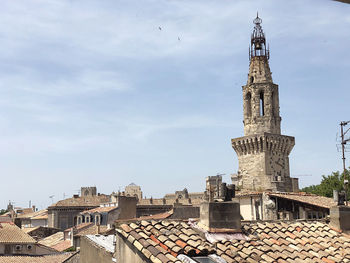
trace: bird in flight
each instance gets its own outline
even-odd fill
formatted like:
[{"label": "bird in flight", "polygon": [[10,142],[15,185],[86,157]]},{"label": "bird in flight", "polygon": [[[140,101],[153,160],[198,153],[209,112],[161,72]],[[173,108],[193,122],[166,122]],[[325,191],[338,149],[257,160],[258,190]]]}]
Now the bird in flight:
[{"label": "bird in flight", "polygon": [[163,29],[159,26],[158,29],[161,30]]}]

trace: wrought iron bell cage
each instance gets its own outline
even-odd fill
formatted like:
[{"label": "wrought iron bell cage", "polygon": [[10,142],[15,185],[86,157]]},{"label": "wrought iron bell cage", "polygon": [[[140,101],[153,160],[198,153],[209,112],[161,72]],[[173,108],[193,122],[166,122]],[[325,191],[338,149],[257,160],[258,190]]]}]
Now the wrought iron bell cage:
[{"label": "wrought iron bell cage", "polygon": [[268,60],[270,56],[269,47],[266,47],[266,40],[265,35],[261,27],[262,19],[258,17],[258,13],[257,16],[253,21],[255,25],[253,31],[251,35],[251,43],[249,49],[249,60],[254,57],[266,57]]}]

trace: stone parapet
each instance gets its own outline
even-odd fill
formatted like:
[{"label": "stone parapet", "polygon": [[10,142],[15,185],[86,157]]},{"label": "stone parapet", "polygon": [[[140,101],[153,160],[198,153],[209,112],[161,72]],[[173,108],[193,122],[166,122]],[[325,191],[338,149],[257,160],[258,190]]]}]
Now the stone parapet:
[{"label": "stone parapet", "polygon": [[293,148],[295,144],[295,138],[291,136],[279,135],[267,133],[252,135],[231,139],[232,147],[236,152],[238,156],[242,155],[253,154],[261,152],[278,152],[288,156]]}]

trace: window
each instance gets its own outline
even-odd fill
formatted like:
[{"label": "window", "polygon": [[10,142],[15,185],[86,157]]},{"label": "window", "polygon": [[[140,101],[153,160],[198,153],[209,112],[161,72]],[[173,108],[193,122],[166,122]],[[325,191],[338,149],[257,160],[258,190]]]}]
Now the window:
[{"label": "window", "polygon": [[275,116],[275,92],[272,92],[271,101],[272,99],[271,104],[272,111],[270,112],[272,112],[272,116]]},{"label": "window", "polygon": [[11,245],[5,245],[5,249],[4,254],[6,255],[11,254],[12,250],[11,249]]},{"label": "window", "polygon": [[260,93],[260,101],[259,99],[260,103],[260,107],[259,108],[260,112],[260,116],[264,116],[264,94],[262,90]]},{"label": "window", "polygon": [[249,91],[246,96],[246,107],[247,115],[249,118],[252,114],[251,103],[251,94]]},{"label": "window", "polygon": [[101,216],[99,215],[95,215],[95,223],[96,225],[100,225],[101,223]]}]

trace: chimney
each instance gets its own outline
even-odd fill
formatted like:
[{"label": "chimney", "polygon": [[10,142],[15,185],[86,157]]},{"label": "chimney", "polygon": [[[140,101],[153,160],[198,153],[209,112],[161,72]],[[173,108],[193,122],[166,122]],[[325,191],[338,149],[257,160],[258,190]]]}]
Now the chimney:
[{"label": "chimney", "polygon": [[234,185],[230,185],[226,186],[226,184],[222,182],[220,189],[220,196],[216,196],[216,200],[224,200],[222,201],[213,201],[209,200],[202,203],[200,207],[200,218],[199,225],[206,230],[210,232],[223,233],[241,232],[241,226],[240,205],[238,201],[232,199],[234,196]]},{"label": "chimney", "polygon": [[330,208],[330,224],[331,226],[344,232],[350,232],[350,207],[343,205],[339,205]]},{"label": "chimney", "polygon": [[333,198],[334,202],[338,203],[338,191],[337,190],[333,190]]},{"label": "chimney", "polygon": [[137,203],[137,199],[136,197],[118,196],[117,199],[118,204],[118,208],[120,211],[118,218],[119,219],[127,219],[136,218],[136,211]]}]

